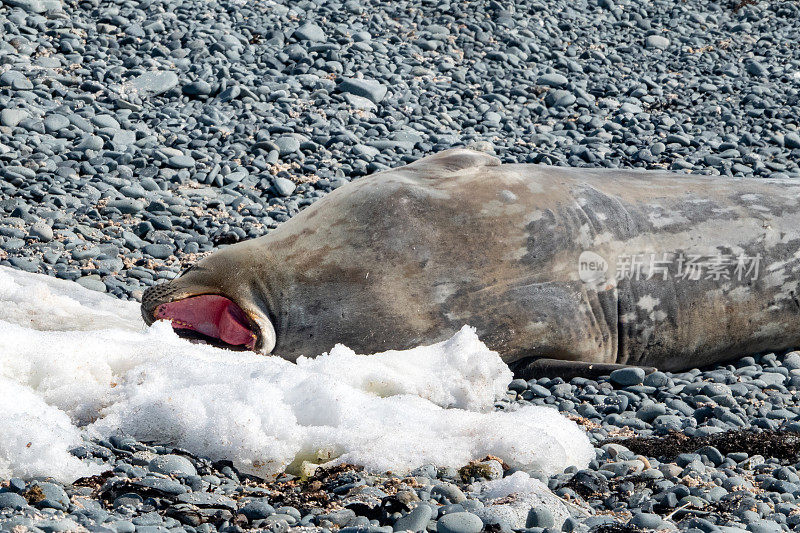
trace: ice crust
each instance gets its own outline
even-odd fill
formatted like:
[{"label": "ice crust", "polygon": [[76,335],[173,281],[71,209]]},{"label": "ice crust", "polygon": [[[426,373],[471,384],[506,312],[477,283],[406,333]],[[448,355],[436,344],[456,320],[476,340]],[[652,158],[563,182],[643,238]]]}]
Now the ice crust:
[{"label": "ice crust", "polygon": [[424,464],[458,467],[489,454],[500,457],[513,467],[554,473],[568,466],[586,467],[594,452],[580,427],[547,407],[527,407],[511,412],[494,411],[494,401],[504,393],[512,375],[506,365],[467,326],[450,339],[435,345],[363,356],[341,345],[316,358],[300,358],[296,365],[283,359],[189,343],[178,337],[164,321],[146,329],[140,317],[138,304],[120,301],[65,281],[0,267],[0,435],[0,478],[48,475],[65,482],[101,471],[102,467],[75,459],[68,450],[88,439],[124,434],[140,440],[175,445],[214,459],[229,459],[245,471],[267,477],[306,461],[316,464],[332,461],[357,463],[371,469],[405,472]]}]

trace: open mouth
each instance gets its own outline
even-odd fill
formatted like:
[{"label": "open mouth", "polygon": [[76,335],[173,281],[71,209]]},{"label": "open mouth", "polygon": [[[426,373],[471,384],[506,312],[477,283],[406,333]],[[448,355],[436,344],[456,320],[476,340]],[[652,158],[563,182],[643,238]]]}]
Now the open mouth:
[{"label": "open mouth", "polygon": [[159,305],[154,312],[154,319],[159,320],[169,320],[178,334],[191,340],[200,341],[224,347],[254,350],[257,339],[255,328],[242,309],[230,299],[220,295],[201,295]]}]

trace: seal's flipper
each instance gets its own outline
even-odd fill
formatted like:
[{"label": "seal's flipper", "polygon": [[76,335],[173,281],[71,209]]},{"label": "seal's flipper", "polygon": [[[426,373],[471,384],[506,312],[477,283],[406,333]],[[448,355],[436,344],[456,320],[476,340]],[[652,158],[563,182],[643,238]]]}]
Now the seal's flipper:
[{"label": "seal's flipper", "polygon": [[[601,376],[608,375],[615,370],[631,367],[627,365],[604,363],[595,363],[542,358],[537,359],[526,359],[510,365],[515,378],[521,378],[526,380],[546,377],[551,378],[560,377],[567,381],[575,377],[583,377],[589,379],[596,379]],[[648,374],[657,370],[653,367],[640,367]]]},{"label": "seal's flipper", "polygon": [[445,172],[453,172],[465,169],[492,166],[497,166],[501,164],[499,159],[486,153],[464,148],[452,148],[420,159],[406,166],[406,168],[417,170]]}]

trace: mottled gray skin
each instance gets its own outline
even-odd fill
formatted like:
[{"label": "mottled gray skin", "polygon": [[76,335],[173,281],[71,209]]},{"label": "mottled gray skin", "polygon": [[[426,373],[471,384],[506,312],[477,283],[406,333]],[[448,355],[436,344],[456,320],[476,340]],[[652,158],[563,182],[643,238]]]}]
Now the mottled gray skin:
[{"label": "mottled gray skin", "polygon": [[[302,355],[315,356],[342,342],[359,353],[408,348],[446,339],[467,323],[475,327],[480,338],[510,363],[532,356],[572,361],[645,365],[673,371],[710,364],[764,351],[800,346],[800,305],[797,297],[800,248],[800,183],[790,180],[736,179],[659,172],[504,164],[487,154],[458,149],[445,151],[400,168],[365,177],[336,190],[264,237],[230,246],[209,256],[174,281],[147,291],[141,308],[148,323],[157,304],[199,294],[219,293],[239,303],[259,330],[258,350],[293,360]],[[614,281],[616,258],[626,254],[664,253],[713,254],[719,252],[762,256],[760,275],[755,281],[649,279]],[[602,284],[585,283],[579,279],[578,258],[585,249],[599,254],[610,263],[610,282]]]}]

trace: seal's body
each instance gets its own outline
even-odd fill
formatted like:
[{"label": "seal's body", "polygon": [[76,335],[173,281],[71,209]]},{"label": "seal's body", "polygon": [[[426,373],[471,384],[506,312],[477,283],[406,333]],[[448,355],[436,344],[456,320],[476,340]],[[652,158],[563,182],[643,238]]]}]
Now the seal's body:
[{"label": "seal's body", "polygon": [[[613,363],[681,370],[765,351],[800,346],[800,301],[797,296],[800,265],[800,182],[789,180],[734,179],[659,172],[504,164],[484,153],[455,148],[405,166],[357,180],[333,192],[265,236],[217,251],[175,280],[146,291],[142,305],[144,319],[169,318],[177,328],[192,330],[264,353],[272,352],[293,361],[300,355],[315,356],[342,342],[359,353],[408,348],[446,339],[467,323],[475,327],[480,338],[510,363],[541,357],[584,363]],[[207,305],[192,297],[211,294],[225,297]]]}]

